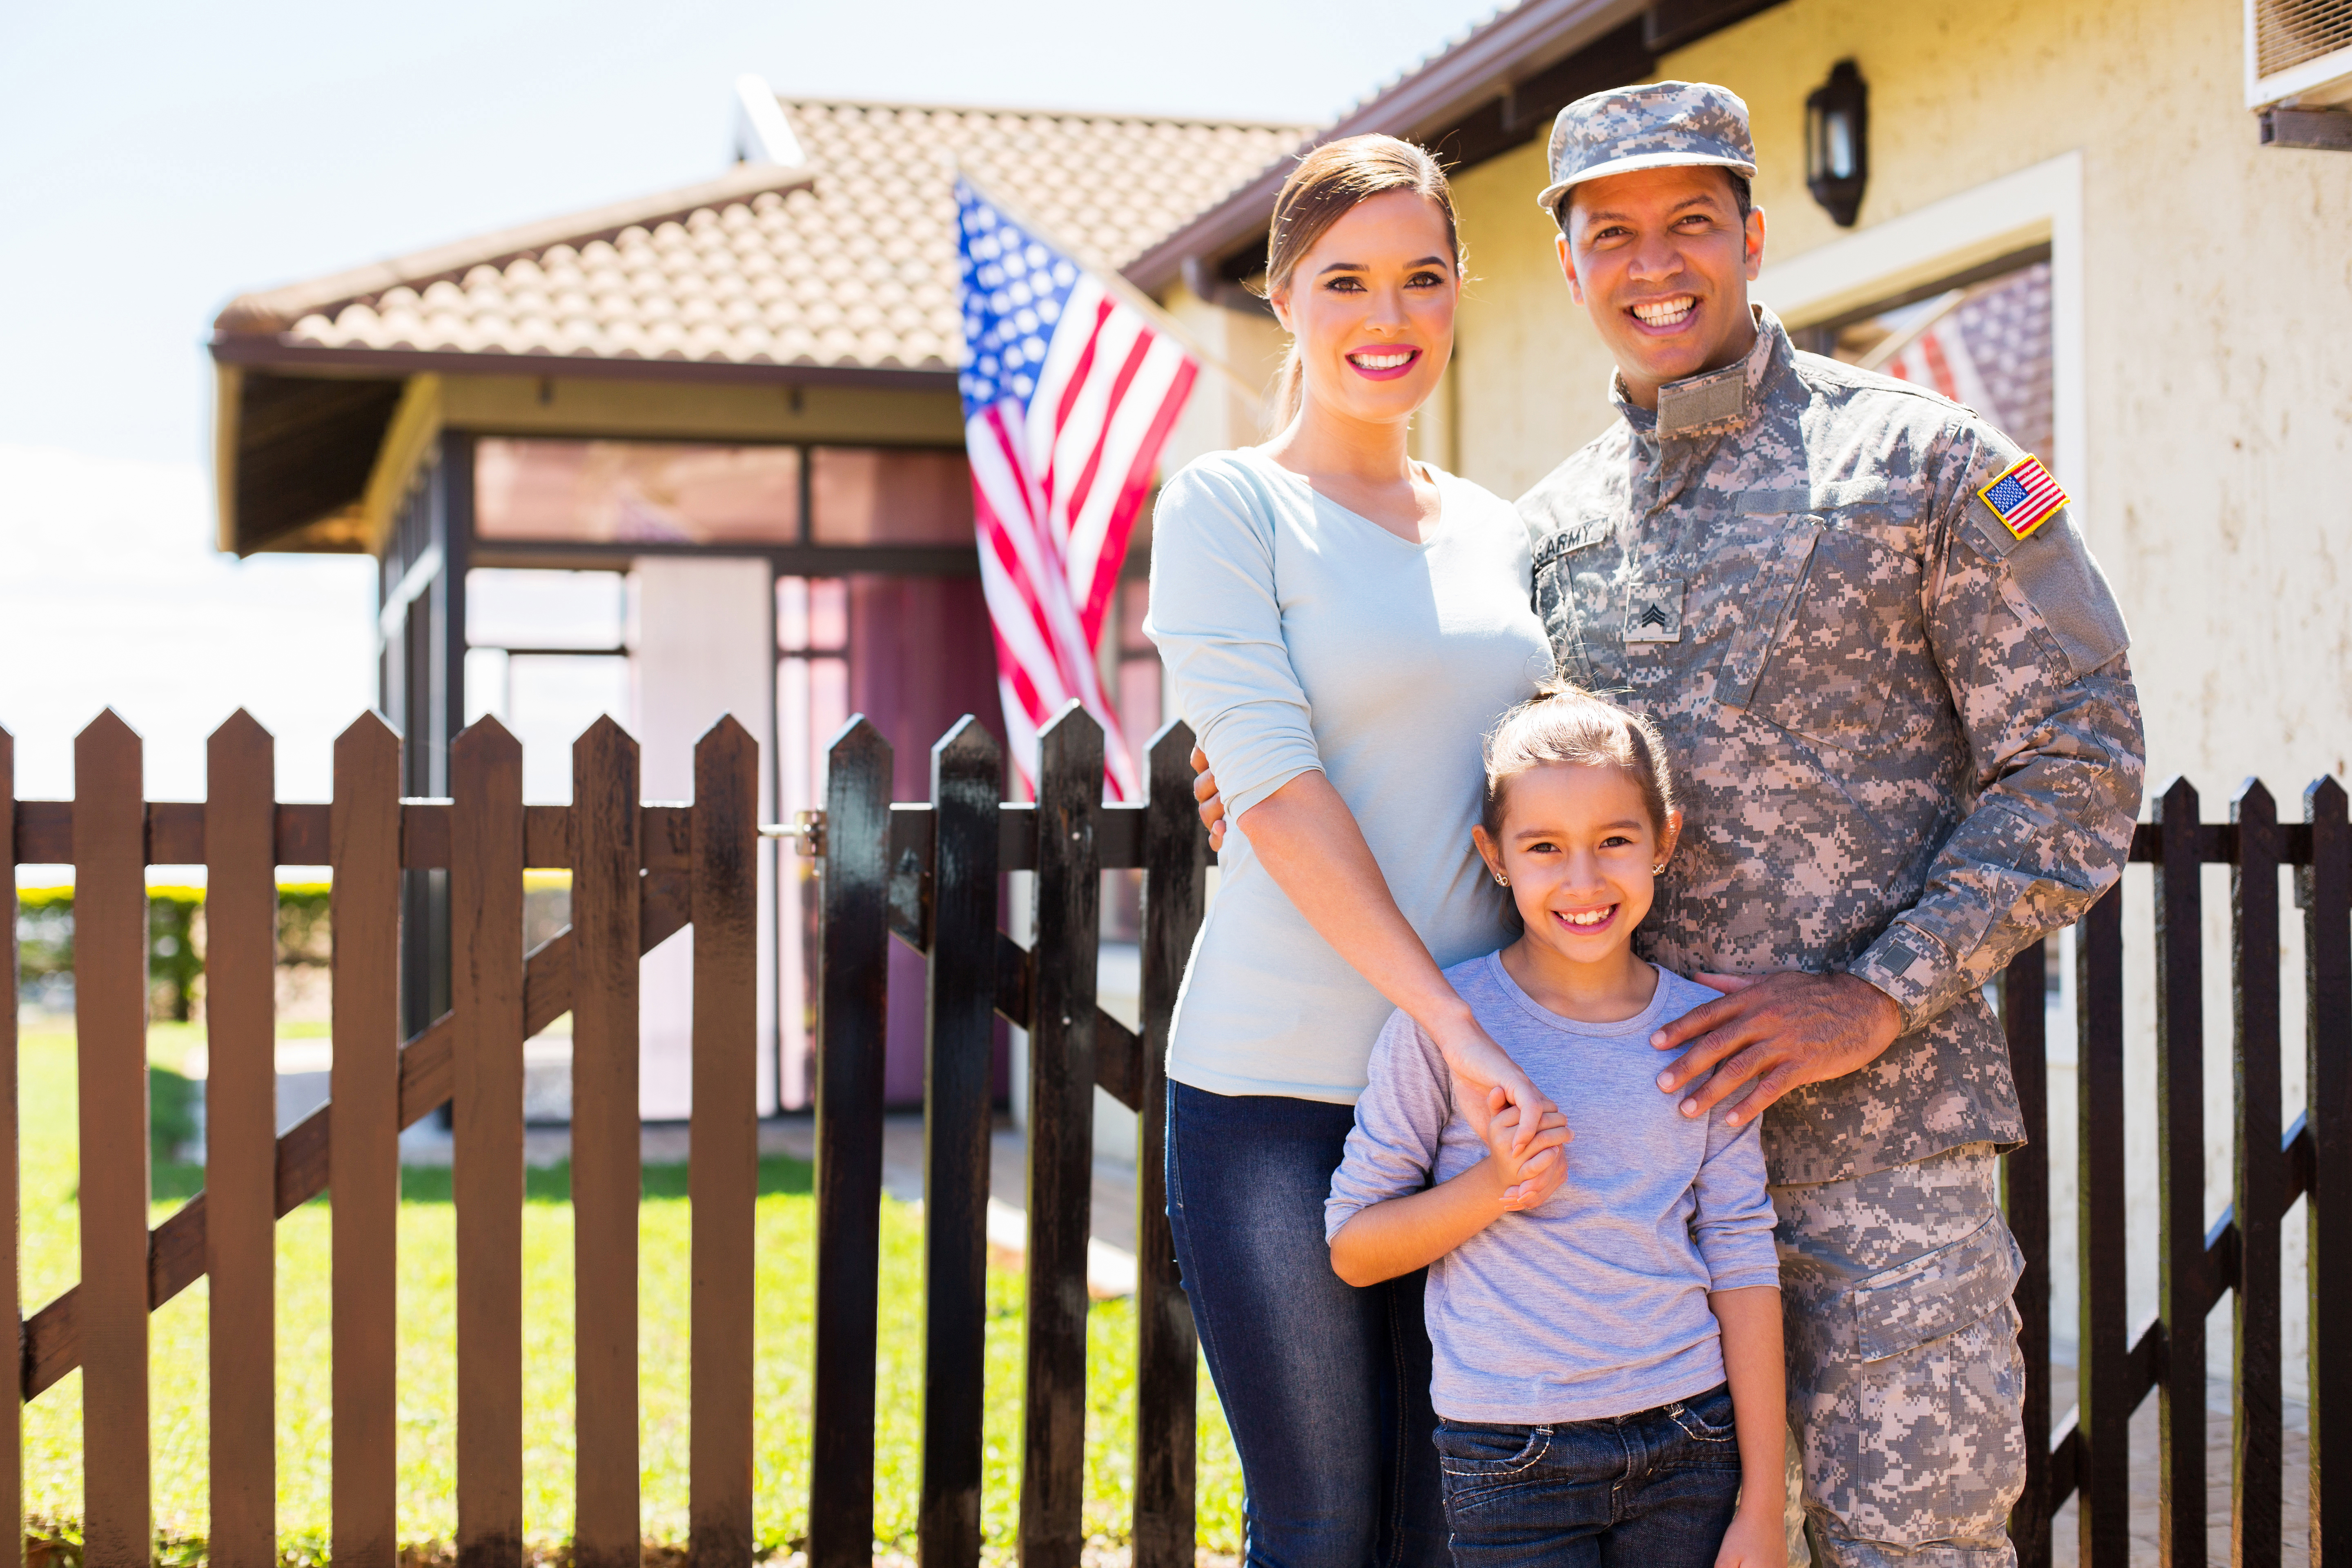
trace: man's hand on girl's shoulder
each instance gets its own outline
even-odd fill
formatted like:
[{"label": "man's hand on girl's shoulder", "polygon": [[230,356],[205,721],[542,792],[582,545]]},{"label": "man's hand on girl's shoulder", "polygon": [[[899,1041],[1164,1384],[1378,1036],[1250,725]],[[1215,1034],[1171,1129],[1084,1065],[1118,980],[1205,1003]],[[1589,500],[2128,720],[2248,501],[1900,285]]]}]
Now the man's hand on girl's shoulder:
[{"label": "man's hand on girl's shoulder", "polygon": [[1548,1106],[1540,1114],[1534,1133],[1524,1150],[1515,1151],[1521,1118],[1519,1108],[1509,1103],[1503,1089],[1496,1085],[1486,1097],[1484,1118],[1471,1117],[1487,1148],[1496,1180],[1502,1185],[1501,1205],[1507,1213],[1532,1209],[1550,1198],[1564,1180],[1566,1166],[1565,1146],[1570,1137],[1563,1113]]},{"label": "man's hand on girl's shoulder", "polygon": [[1658,1088],[1668,1094],[1697,1083],[1678,1107],[1685,1116],[1704,1116],[1721,1101],[1739,1096],[1726,1120],[1735,1127],[1752,1121],[1777,1100],[1797,1087],[1843,1077],[1871,1063],[1895,1041],[1902,1026],[1902,1009],[1884,991],[1853,974],[1780,971],[1759,976],[1698,974],[1696,981],[1726,994],[1667,1024],[1651,1037],[1658,1050],[1688,1049],[1658,1075]]}]

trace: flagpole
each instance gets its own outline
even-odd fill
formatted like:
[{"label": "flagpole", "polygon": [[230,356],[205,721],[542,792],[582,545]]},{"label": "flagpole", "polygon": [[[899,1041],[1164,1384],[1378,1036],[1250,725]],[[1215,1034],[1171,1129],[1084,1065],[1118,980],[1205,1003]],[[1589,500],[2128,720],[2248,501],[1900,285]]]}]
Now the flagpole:
[{"label": "flagpole", "polygon": [[[1089,274],[1186,349],[1200,363],[1223,378],[1231,390],[1254,405],[1265,403],[1269,387],[1254,385],[1211,352],[1172,313],[1114,268],[1087,268]],[[998,192],[956,161],[956,173],[1016,223],[1067,250],[1071,248],[1020,204],[1003,199]]]}]

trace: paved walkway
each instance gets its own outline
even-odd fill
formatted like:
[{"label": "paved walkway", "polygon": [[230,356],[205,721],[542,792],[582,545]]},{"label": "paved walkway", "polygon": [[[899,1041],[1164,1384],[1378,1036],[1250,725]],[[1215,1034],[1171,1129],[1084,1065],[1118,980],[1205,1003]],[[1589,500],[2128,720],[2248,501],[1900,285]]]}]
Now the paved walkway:
[{"label": "paved walkway", "polygon": [[[1133,1169],[1121,1163],[1102,1160],[1095,1165],[1088,1265],[1089,1293],[1100,1300],[1127,1296],[1134,1292],[1136,1218]],[[1025,1250],[1026,1176],[1024,1139],[1009,1122],[1000,1121],[992,1136],[988,1232],[992,1261],[1000,1267],[1017,1268]],[[887,1115],[883,1133],[883,1179],[885,1194],[904,1203],[920,1204],[923,1194],[922,1115],[918,1111]],[[759,1130],[760,1152],[814,1159],[814,1117],[804,1113],[763,1120]],[[640,1159],[646,1164],[685,1164],[690,1152],[690,1126],[685,1122],[643,1124]],[[402,1134],[402,1163],[413,1165],[448,1165],[453,1140],[429,1119]],[[569,1126],[528,1126],[524,1138],[526,1164],[548,1167],[568,1159],[572,1146]],[[300,1104],[297,1117],[310,1108]]]},{"label": "paved walkway", "polygon": [[[2130,1563],[2153,1568],[2158,1562],[2158,1399],[2151,1394],[2135,1413],[2129,1424],[2131,1484],[2129,1510]],[[2208,1410],[2206,1429],[2207,1563],[2227,1564],[2233,1559],[2230,1547],[2232,1466],[2231,1419],[2227,1410]],[[2308,1510],[2309,1451],[2307,1436],[2291,1428],[2308,1419],[2302,1406],[2289,1405],[2284,1442],[2284,1498],[2283,1563],[2305,1563],[2309,1556]],[[2072,1500],[2053,1521],[2053,1568],[2079,1568],[2080,1505]],[[2053,1406],[2061,1414],[2074,1405],[2074,1370],[2053,1367]],[[2226,1399],[2226,1389],[2217,1384],[2209,1388],[2209,1405]]]},{"label": "paved walkway", "polygon": [[[1094,1170],[1088,1268],[1089,1293],[1099,1300],[1131,1295],[1135,1287],[1135,1201],[1132,1167],[1100,1160]],[[988,1236],[992,1262],[1003,1267],[1017,1267],[1025,1248],[1026,1176],[1024,1139],[1008,1121],[999,1121],[992,1140]],[[886,1115],[883,1138],[884,1192],[899,1201],[919,1204],[923,1194],[922,1116],[919,1111]],[[772,1126],[782,1151],[804,1159],[814,1158],[814,1118],[792,1115],[762,1125],[763,1151]]]}]

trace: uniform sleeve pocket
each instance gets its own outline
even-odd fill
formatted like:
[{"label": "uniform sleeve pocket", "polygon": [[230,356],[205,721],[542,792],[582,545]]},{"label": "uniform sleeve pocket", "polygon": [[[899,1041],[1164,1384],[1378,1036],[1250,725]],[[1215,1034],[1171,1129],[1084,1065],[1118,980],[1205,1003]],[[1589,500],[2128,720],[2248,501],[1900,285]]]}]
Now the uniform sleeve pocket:
[{"label": "uniform sleeve pocket", "polygon": [[1894,1356],[1975,1323],[2008,1302],[2023,1266],[2022,1256],[2001,1217],[1995,1214],[1966,1237],[1857,1282],[1848,1292],[1860,1358],[1868,1363]]},{"label": "uniform sleeve pocket", "polygon": [[2063,511],[2009,552],[2006,563],[2010,580],[2056,640],[2069,660],[2069,677],[2077,679],[2122,653],[2130,643],[2128,630],[2105,575],[2088,552],[2068,511]]}]

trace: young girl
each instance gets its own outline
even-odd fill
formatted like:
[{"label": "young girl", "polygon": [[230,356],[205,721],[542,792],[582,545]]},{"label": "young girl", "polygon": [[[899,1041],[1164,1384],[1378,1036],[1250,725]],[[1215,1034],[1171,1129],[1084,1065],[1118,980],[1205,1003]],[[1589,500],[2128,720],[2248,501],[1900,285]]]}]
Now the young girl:
[{"label": "young girl", "polygon": [[1487,742],[1486,808],[1473,838],[1490,873],[1513,897],[1525,933],[1507,948],[1446,970],[1446,977],[1547,1099],[1571,1110],[1573,1130],[1554,1111],[1516,1153],[1517,1110],[1456,1103],[1444,1059],[1402,1012],[1381,1033],[1326,1210],[1332,1266],[1340,1279],[1361,1286],[1427,1267],[1426,1312],[1447,1526],[1458,1568],[1525,1563],[1634,1564],[1646,1568],[1781,1568],[1784,1373],[1777,1263],[1757,1122],[1685,1117],[1657,1088],[1653,1031],[1715,994],[1639,959],[1630,946],[1682,826],[1661,741],[1651,722],[1575,688],[1557,687],[1508,713]]}]

